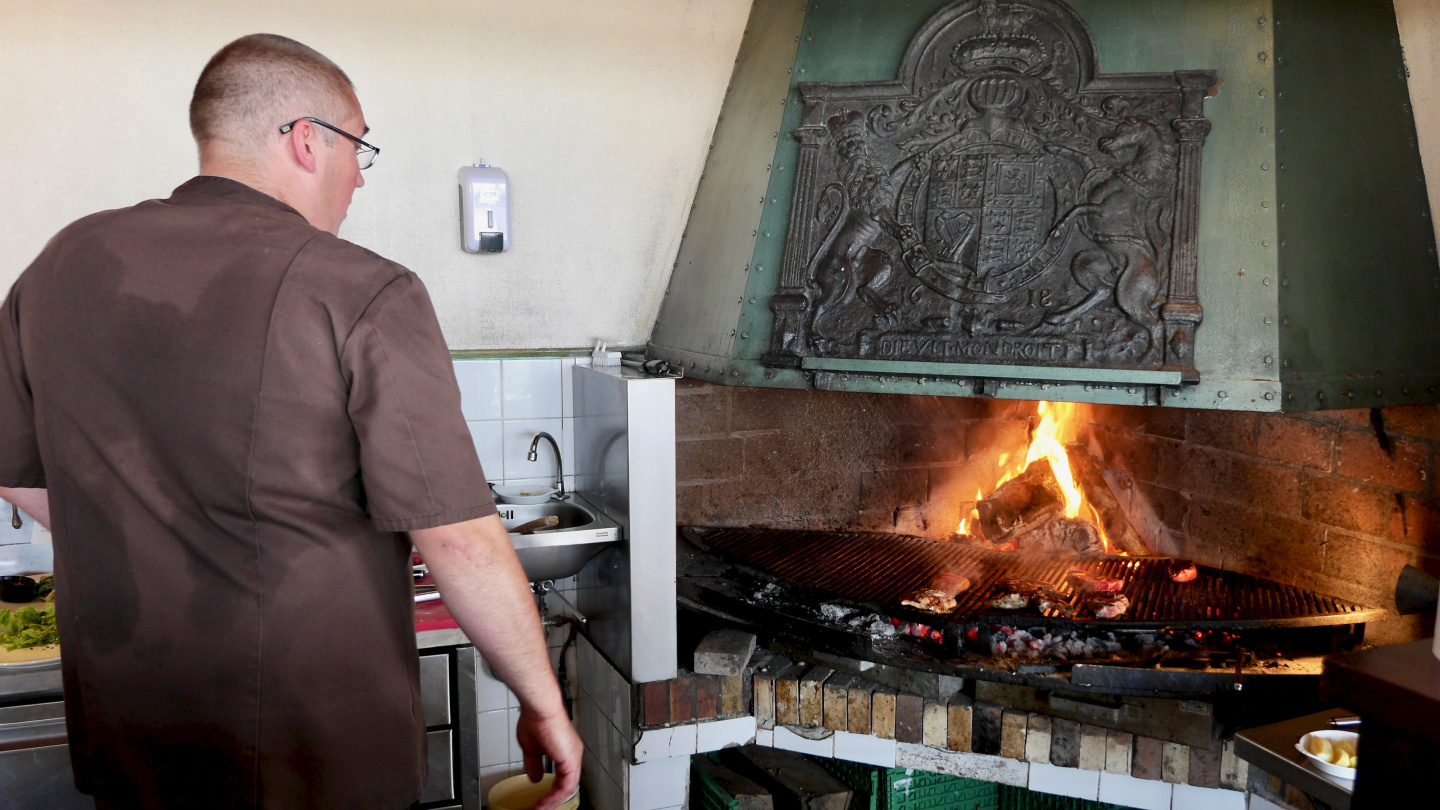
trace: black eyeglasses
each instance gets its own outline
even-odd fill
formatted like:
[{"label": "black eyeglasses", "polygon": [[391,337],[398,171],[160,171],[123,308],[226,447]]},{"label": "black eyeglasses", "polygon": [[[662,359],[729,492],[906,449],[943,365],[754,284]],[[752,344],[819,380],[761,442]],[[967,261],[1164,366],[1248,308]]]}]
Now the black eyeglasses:
[{"label": "black eyeglasses", "polygon": [[357,144],[356,155],[359,169],[364,170],[370,167],[378,156],[380,149],[341,129],[317,118],[307,116],[280,126],[279,131],[283,134],[288,134],[299,120],[306,120],[331,130],[349,139]]}]

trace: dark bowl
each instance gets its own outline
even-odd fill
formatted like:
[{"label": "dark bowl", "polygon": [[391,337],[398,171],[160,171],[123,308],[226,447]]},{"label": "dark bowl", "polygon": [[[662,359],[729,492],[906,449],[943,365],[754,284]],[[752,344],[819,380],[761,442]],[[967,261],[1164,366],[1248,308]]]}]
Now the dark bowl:
[{"label": "dark bowl", "polygon": [[15,603],[29,603],[36,599],[37,583],[34,579],[24,576],[13,575],[0,577],[0,601]]}]

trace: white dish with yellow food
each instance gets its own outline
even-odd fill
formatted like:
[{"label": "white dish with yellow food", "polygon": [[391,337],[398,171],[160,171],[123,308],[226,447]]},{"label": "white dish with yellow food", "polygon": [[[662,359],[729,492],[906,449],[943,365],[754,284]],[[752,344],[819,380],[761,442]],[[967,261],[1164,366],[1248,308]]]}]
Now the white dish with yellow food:
[{"label": "white dish with yellow food", "polygon": [[1358,759],[1358,741],[1359,735],[1355,732],[1336,730],[1322,730],[1308,733],[1302,736],[1295,747],[1310,760],[1313,765],[1326,774],[1351,781],[1355,778]]}]

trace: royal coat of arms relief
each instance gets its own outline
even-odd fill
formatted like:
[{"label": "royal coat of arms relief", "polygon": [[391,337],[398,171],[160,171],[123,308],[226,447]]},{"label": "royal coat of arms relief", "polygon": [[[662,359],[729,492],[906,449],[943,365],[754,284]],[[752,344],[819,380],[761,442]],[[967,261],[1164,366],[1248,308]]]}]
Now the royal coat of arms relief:
[{"label": "royal coat of arms relief", "polygon": [[1181,371],[1183,379],[1198,380],[1193,358],[1194,332],[1202,317],[1194,278],[1200,151],[1210,123],[1202,116],[1202,101],[1217,81],[1213,71],[1099,75],[1088,27],[1059,0],[964,0],[939,12],[914,36],[894,82],[800,84],[804,121],[794,132],[802,145],[782,275],[772,306],[777,317],[767,364],[799,367],[805,357],[850,358]]}]

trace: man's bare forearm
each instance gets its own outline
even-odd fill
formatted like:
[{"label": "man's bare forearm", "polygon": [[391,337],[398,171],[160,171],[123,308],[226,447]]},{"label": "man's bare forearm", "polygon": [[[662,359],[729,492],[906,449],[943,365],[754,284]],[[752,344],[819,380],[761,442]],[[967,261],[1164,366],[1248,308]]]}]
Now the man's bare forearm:
[{"label": "man's bare forearm", "polygon": [[48,530],[51,524],[48,500],[48,490],[43,488],[14,488],[0,487],[0,497],[17,506],[28,514]]},{"label": "man's bare forearm", "polygon": [[497,676],[514,691],[522,706],[543,715],[564,714],[563,703],[550,663],[543,632],[528,583],[500,517],[493,516],[430,529],[411,531],[410,536],[436,581],[447,608]]}]

